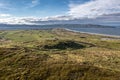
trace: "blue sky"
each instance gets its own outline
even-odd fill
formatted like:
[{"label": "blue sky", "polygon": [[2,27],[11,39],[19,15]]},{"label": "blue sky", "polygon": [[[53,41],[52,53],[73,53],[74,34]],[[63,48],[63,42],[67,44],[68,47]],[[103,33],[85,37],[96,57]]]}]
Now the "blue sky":
[{"label": "blue sky", "polygon": [[[56,21],[65,20],[70,20],[79,19],[85,21],[85,20],[87,21],[92,19],[94,24],[95,21],[99,21],[96,23],[100,23],[104,21],[104,23],[120,23],[120,1],[118,0],[0,0],[0,23],[23,23],[28,23],[37,21],[41,21],[58,20]],[[88,20],[85,19],[87,18]],[[25,22],[26,21],[28,22]]]},{"label": "blue sky", "polygon": [[47,16],[62,15],[67,14],[67,12],[69,9],[69,4],[72,3],[78,3],[76,4],[80,3],[81,4],[86,2],[90,0],[0,0],[1,5],[2,5],[4,6],[0,6],[1,7],[0,9],[0,13],[4,13],[9,14],[16,16],[32,16],[43,17]]}]

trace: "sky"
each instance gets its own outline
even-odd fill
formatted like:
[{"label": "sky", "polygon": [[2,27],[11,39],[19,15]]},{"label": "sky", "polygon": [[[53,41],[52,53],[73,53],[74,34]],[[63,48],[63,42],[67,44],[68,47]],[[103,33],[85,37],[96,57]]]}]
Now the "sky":
[{"label": "sky", "polygon": [[72,23],[86,23],[95,24],[93,23],[100,24],[105,24],[116,25],[120,25],[120,0],[0,0],[0,23],[9,24],[43,24],[43,22],[49,23],[51,22],[58,23],[65,23],[63,22]]}]

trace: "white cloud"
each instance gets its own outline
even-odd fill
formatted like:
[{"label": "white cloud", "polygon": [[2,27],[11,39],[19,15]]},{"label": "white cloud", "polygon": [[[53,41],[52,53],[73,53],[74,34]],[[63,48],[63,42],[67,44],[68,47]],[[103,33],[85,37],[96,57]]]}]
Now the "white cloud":
[{"label": "white cloud", "polygon": [[65,20],[70,20],[75,19],[71,16],[59,15],[55,15],[57,16],[53,16],[41,18],[41,21],[45,21],[56,20],[60,20],[58,21]]},{"label": "white cloud", "polygon": [[10,17],[12,15],[8,14],[0,14],[0,18],[3,17],[1,18],[6,17]]},{"label": "white cloud", "polygon": [[10,17],[6,18],[0,18],[0,23],[5,24],[31,24],[30,21],[32,20],[36,20],[33,18],[21,17]]},{"label": "white cloud", "polygon": [[92,0],[83,4],[70,4],[69,6],[70,8],[68,14],[69,12],[69,16],[70,15],[77,18],[82,18],[86,17],[89,18],[93,18],[101,16],[107,14],[113,14],[120,13],[120,0]]},{"label": "white cloud", "polygon": [[[60,16],[59,14],[58,16],[44,17],[44,18],[38,18],[38,17],[13,17],[13,16],[7,18],[0,18],[0,23],[4,23],[4,24],[29,24],[29,25],[32,25],[33,24],[35,25],[35,24],[37,25],[37,24],[41,24],[40,22],[49,22],[49,21],[63,21],[63,20],[66,21],[66,20],[73,20],[73,18],[71,16]],[[5,16],[5,14],[0,16]],[[7,16],[7,15],[6,15]]]},{"label": "white cloud", "polygon": [[29,3],[29,7],[31,7],[31,8],[36,6],[40,3],[39,0],[32,0],[30,4]]},{"label": "white cloud", "polygon": [[58,24],[60,23],[61,25],[63,22],[63,24],[67,22],[68,23],[72,23],[76,24],[74,23],[81,24],[79,23],[89,24],[87,23],[91,24],[96,23],[97,24],[98,23],[102,24],[102,23],[106,24],[105,23],[109,24],[113,23],[111,24],[115,24],[117,23],[115,22],[120,23],[120,14],[113,14],[109,15],[105,15],[100,17],[94,18],[96,19],[92,18],[75,18],[71,16],[62,16],[62,15],[47,17],[42,18],[34,17],[13,17],[13,16],[5,18],[0,18],[0,23],[5,24],[17,24],[22,25],[20,24],[35,25],[52,24],[55,24],[53,23]]}]

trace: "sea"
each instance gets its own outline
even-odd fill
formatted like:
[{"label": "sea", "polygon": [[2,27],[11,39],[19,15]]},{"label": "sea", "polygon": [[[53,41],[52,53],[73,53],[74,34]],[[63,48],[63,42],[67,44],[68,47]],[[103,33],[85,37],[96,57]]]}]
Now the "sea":
[{"label": "sea", "polygon": [[84,25],[76,25],[78,26],[74,25],[0,25],[0,30],[36,30],[47,29],[62,28],[67,29],[72,31],[81,32],[87,33],[100,34],[107,35],[116,36],[120,36],[120,27],[117,26],[115,27],[103,26],[105,27],[99,26],[98,28],[96,24],[96,26],[89,25],[91,26],[86,25],[88,26]]}]

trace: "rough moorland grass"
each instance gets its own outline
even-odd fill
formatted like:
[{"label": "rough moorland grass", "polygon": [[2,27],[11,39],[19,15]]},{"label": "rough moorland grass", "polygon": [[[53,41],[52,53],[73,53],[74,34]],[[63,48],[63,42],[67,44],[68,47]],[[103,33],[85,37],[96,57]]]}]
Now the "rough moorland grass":
[{"label": "rough moorland grass", "polygon": [[63,29],[54,29],[52,30],[30,30],[10,31],[0,31],[0,80],[119,80],[120,78],[120,41],[119,39],[111,40],[103,40],[103,38],[109,38],[104,36],[99,36],[86,34],[70,32]]}]

